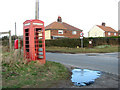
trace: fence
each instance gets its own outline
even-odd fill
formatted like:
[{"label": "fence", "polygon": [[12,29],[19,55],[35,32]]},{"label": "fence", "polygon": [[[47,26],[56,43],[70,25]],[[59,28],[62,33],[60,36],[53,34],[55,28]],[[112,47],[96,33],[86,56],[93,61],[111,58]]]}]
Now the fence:
[{"label": "fence", "polygon": [[[8,43],[9,41],[9,48],[11,52],[12,48],[12,44],[11,35],[11,31],[7,32],[0,32],[0,35],[5,34],[9,34],[9,40],[5,39],[7,40]],[[6,42],[7,41],[3,42],[2,43],[2,44]],[[3,40],[2,39],[2,41],[3,41]]]}]

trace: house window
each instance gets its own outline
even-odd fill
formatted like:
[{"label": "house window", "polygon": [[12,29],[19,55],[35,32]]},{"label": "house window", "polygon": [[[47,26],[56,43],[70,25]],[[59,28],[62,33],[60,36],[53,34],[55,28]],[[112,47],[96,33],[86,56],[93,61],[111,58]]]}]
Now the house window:
[{"label": "house window", "polygon": [[116,36],[116,33],[114,33],[114,36]]},{"label": "house window", "polygon": [[63,30],[58,30],[58,34],[63,34]]},{"label": "house window", "polygon": [[110,31],[109,33],[108,31],[108,35],[111,35]]},{"label": "house window", "polygon": [[75,35],[78,33],[76,31],[72,31],[72,34]]}]

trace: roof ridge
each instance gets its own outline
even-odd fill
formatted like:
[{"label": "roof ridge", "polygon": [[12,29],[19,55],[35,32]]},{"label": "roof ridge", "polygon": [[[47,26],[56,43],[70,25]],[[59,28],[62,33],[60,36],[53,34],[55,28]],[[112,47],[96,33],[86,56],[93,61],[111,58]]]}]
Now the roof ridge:
[{"label": "roof ridge", "polygon": [[69,24],[65,22],[55,22],[57,21],[53,22],[45,27],[45,29],[59,29],[72,30],[78,30],[82,31],[82,30],[76,27]]},{"label": "roof ridge", "polygon": [[103,31],[116,32],[118,32],[116,30],[111,27],[108,26],[96,25],[97,26],[103,30]]},{"label": "roof ridge", "polygon": [[78,28],[65,22],[62,23],[65,24],[73,28],[75,29],[73,30],[77,29],[78,30],[82,30]]},{"label": "roof ridge", "polygon": [[[109,27],[112,28],[110,26],[103,26],[104,27]],[[98,26],[102,26],[103,25],[96,25]]]},{"label": "roof ridge", "polygon": [[64,25],[60,22],[57,22],[55,21],[45,27],[47,29],[66,29]]}]

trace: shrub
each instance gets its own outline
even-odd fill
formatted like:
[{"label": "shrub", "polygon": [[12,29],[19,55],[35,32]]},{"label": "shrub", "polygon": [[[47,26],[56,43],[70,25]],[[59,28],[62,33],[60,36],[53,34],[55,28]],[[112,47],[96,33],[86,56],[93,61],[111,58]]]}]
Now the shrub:
[{"label": "shrub", "polygon": [[[83,46],[86,47],[90,46],[89,45],[89,40],[92,40],[92,44],[93,46],[106,45],[118,45],[118,37],[97,37],[95,38],[91,37],[89,38],[83,38],[83,44],[84,42]],[[81,46],[81,40],[79,39],[70,39],[66,38],[64,39],[60,39],[50,40],[46,40],[46,46],[54,46],[63,47],[67,47],[74,48],[78,46]]]}]

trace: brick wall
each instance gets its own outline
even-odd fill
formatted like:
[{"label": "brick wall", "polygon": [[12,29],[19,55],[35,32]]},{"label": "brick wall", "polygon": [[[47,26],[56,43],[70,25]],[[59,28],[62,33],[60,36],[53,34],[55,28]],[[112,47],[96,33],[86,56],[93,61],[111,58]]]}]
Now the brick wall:
[{"label": "brick wall", "polygon": [[[109,32],[105,32],[105,37],[115,36],[114,33],[115,32],[111,32],[110,31],[110,35],[108,35]],[[118,33],[116,33],[116,36],[118,36]]]},{"label": "brick wall", "polygon": [[82,31],[75,31],[78,33],[76,35],[72,34],[72,31],[67,30],[63,30],[63,34],[58,34],[58,30],[51,30],[51,36],[62,36],[70,38],[79,38],[80,36],[80,32]]}]

